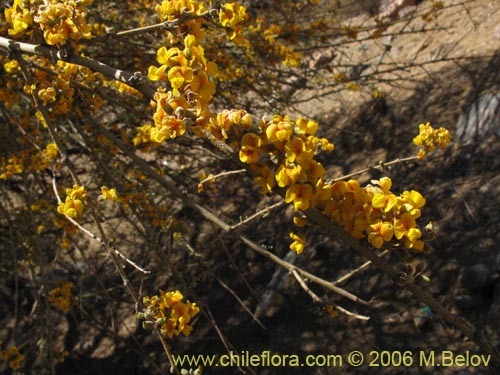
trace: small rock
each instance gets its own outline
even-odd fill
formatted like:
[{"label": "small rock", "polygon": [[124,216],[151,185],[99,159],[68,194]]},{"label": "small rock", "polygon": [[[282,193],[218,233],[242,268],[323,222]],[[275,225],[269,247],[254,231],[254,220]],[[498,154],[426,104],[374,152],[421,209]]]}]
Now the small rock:
[{"label": "small rock", "polygon": [[457,141],[462,142],[478,141],[487,137],[493,134],[500,136],[500,93],[486,93],[472,103],[465,113],[462,114],[459,119],[457,125],[456,137]]}]

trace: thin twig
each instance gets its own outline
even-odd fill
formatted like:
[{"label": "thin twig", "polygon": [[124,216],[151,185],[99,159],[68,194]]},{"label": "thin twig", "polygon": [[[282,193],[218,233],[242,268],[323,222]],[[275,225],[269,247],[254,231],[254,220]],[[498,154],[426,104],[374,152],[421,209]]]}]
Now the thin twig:
[{"label": "thin twig", "polygon": [[212,182],[221,177],[229,175],[236,174],[246,173],[248,171],[245,169],[238,169],[240,170],[235,170],[222,172],[218,174],[209,176],[204,179],[201,182],[200,180],[200,184],[204,184],[206,182]]},{"label": "thin twig", "polygon": [[173,360],[173,358],[169,347],[165,339],[158,329],[155,329],[155,333],[159,339],[161,343],[169,361],[170,365],[170,373],[176,373],[174,374],[179,375],[181,374],[179,370],[176,366]]},{"label": "thin twig", "polygon": [[409,157],[396,159],[389,162],[380,162],[380,163],[361,170],[327,181],[328,184],[338,181],[347,179],[357,175],[359,175],[363,173],[368,172],[373,169],[377,169],[381,171],[385,169],[386,167],[400,163],[405,162],[416,160],[418,160],[418,156],[411,156]]},{"label": "thin twig", "polygon": [[370,317],[350,312],[350,311],[338,305],[333,305],[335,309],[336,309],[345,314],[346,315],[353,317],[359,320],[363,320],[366,321],[370,319]]},{"label": "thin twig", "polygon": [[[314,302],[325,304],[325,302],[310,289],[307,285],[305,281],[297,271],[296,269],[292,269],[291,272],[296,279],[307,294],[312,298]],[[355,318],[361,320],[365,320],[365,321],[370,319],[370,317],[354,313],[338,305],[333,306],[341,312],[347,315]]]},{"label": "thin twig", "polygon": [[258,318],[258,317],[253,314],[239,297],[230,287],[221,280],[214,274],[213,275],[214,277],[222,287],[226,289],[240,304],[244,309],[252,318],[259,326],[265,330],[267,330],[267,329],[264,325]]},{"label": "thin twig", "polygon": [[309,288],[304,280],[297,271],[296,269],[291,269],[291,271],[290,271],[300,285],[308,295],[312,298],[314,302],[319,303],[323,303],[322,299],[318,296]]},{"label": "thin twig", "polygon": [[285,202],[284,201],[280,201],[276,203],[263,209],[248,217],[238,223],[231,226],[230,229],[233,230],[248,223],[256,218],[260,217],[267,214],[272,210],[281,206],[285,204]]},{"label": "thin twig", "polygon": [[[334,285],[337,285],[346,281],[361,271],[369,267],[372,263],[371,261],[366,261],[366,262],[362,264],[362,265],[343,276],[333,282]],[[382,257],[384,256],[390,252],[389,250],[385,250],[377,256]]]}]

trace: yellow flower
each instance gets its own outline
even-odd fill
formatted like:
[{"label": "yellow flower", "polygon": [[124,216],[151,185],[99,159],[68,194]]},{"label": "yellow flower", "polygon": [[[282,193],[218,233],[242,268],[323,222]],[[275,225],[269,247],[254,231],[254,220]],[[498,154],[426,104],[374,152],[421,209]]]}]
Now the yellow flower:
[{"label": "yellow flower", "polygon": [[243,137],[241,141],[241,148],[239,152],[239,157],[242,162],[250,164],[255,163],[259,162],[262,143],[262,139],[255,134],[251,133],[246,133]]},{"label": "yellow flower", "polygon": [[289,163],[294,163],[297,158],[297,163],[303,166],[312,160],[313,156],[313,152],[310,150],[306,150],[306,146],[303,140],[298,137],[289,140],[285,145],[285,155]]},{"label": "yellow flower", "polygon": [[403,202],[403,208],[408,212],[415,218],[420,217],[420,208],[424,206],[426,202],[425,198],[418,192],[414,190],[406,191],[401,194],[401,198]]},{"label": "yellow flower", "polygon": [[14,0],[13,4],[10,8],[6,8],[4,12],[7,22],[11,23],[13,27],[8,30],[9,35],[15,36],[22,35],[29,28],[33,21],[31,14],[30,9],[25,5],[23,0]]},{"label": "yellow flower", "polygon": [[249,17],[246,13],[246,8],[242,6],[237,2],[227,3],[223,5],[221,10],[219,14],[219,19],[222,26],[227,27],[234,28],[240,23],[244,22]]},{"label": "yellow flower", "polygon": [[50,161],[56,158],[58,153],[58,149],[56,144],[52,143],[48,144],[44,151],[44,153]]},{"label": "yellow flower", "polygon": [[306,225],[307,221],[307,219],[303,216],[294,216],[293,219],[293,223],[298,227],[304,227]]},{"label": "yellow flower", "polygon": [[313,199],[313,193],[312,186],[308,184],[293,184],[287,189],[285,198],[285,202],[288,203],[293,202],[294,209],[297,210],[304,211],[311,207],[311,203]]},{"label": "yellow flower", "polygon": [[415,219],[411,214],[407,213],[403,213],[400,218],[394,220],[394,229],[395,235],[398,240],[402,238],[407,234],[410,229],[416,227],[416,223]]},{"label": "yellow flower", "polygon": [[250,166],[254,172],[260,176],[255,177],[255,182],[260,188],[259,192],[262,194],[266,194],[270,192],[276,184],[275,177],[272,171],[267,166],[259,167],[254,164]]},{"label": "yellow flower", "polygon": [[154,66],[150,66],[148,69],[148,78],[153,81],[159,81],[157,80],[166,81],[167,79],[167,75],[165,74],[166,70],[168,67],[165,65],[163,65],[158,68]]},{"label": "yellow flower", "polygon": [[375,208],[381,209],[382,211],[386,213],[390,211],[397,205],[398,201],[397,197],[391,193],[389,194],[375,194],[373,197],[372,202],[372,206]]},{"label": "yellow flower", "polygon": [[171,86],[172,86],[174,95],[178,95],[178,90],[183,86],[184,82],[188,82],[188,83],[192,81],[194,76],[192,68],[183,66],[177,66],[172,68],[167,72],[167,77],[170,82]]},{"label": "yellow flower", "polygon": [[168,49],[163,46],[158,49],[157,54],[157,62],[168,67],[169,67],[173,66],[177,64],[176,59],[176,57],[182,52],[177,47],[173,47]]},{"label": "yellow flower", "polygon": [[369,225],[370,231],[368,234],[368,239],[369,243],[373,246],[378,249],[382,247],[384,242],[390,242],[393,236],[393,229],[392,224],[388,222],[383,222],[382,220],[378,220],[374,224]]},{"label": "yellow flower", "polygon": [[[268,142],[273,143],[288,141],[293,133],[293,125],[286,116],[281,121],[281,118],[274,119],[272,124],[269,125],[266,129],[266,134]],[[278,122],[274,122],[276,119]]]},{"label": "yellow flower", "polygon": [[87,196],[86,189],[82,186],[74,185],[73,188],[66,189],[66,193],[67,195],[64,202],[59,202],[57,209],[58,214],[62,214],[74,219],[78,219],[82,214],[84,210],[84,203],[83,203]]},{"label": "yellow flower", "polygon": [[290,244],[290,249],[298,254],[298,255],[302,253],[304,249],[305,245],[305,239],[299,236],[292,232],[289,235],[290,237],[293,241],[291,245]]},{"label": "yellow flower", "polygon": [[9,363],[9,367],[13,370],[19,370],[25,358],[25,355],[21,354],[16,346],[10,346],[4,351],[0,350],[0,358],[4,361],[8,361]]},{"label": "yellow flower", "polygon": [[200,72],[193,77],[191,84],[191,90],[198,94],[198,98],[203,101],[208,103],[212,98],[216,91],[216,86],[214,82],[210,80],[208,75],[204,72]]},{"label": "yellow flower", "polygon": [[115,188],[109,189],[108,187],[104,186],[102,186],[101,189],[101,193],[104,200],[108,200],[108,199],[112,200],[119,201],[119,199]]},{"label": "yellow flower", "polygon": [[9,74],[13,74],[19,72],[20,70],[19,64],[17,60],[12,60],[5,63],[3,64],[5,72]]},{"label": "yellow flower", "polygon": [[58,213],[63,214],[71,218],[75,219],[79,218],[82,214],[84,209],[84,205],[83,203],[80,199],[72,200],[68,200],[68,198],[65,199],[67,199],[64,203],[62,202],[58,204],[58,208],[57,209]]},{"label": "yellow flower", "polygon": [[303,170],[300,165],[290,164],[285,165],[281,165],[278,170],[275,177],[279,187],[284,187],[295,183],[301,178],[303,174]]},{"label": "yellow flower", "polygon": [[417,251],[422,251],[424,248],[424,242],[420,240],[420,239],[422,235],[421,231],[417,228],[411,228],[406,235],[405,246],[408,248],[413,249]]},{"label": "yellow flower", "polygon": [[318,123],[312,120],[306,120],[301,117],[298,117],[296,121],[296,125],[297,129],[296,133],[299,134],[303,134],[314,135],[317,131],[319,126]]}]

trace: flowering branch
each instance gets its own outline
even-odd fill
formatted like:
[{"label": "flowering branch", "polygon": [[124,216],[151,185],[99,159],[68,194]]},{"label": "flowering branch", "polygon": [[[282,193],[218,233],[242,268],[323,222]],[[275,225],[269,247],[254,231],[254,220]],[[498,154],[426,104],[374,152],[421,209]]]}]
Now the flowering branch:
[{"label": "flowering branch", "polygon": [[140,73],[133,73],[115,68],[87,57],[76,55],[66,55],[64,51],[55,47],[18,42],[11,39],[0,36],[0,46],[7,50],[8,53],[16,52],[25,54],[43,56],[51,60],[55,61],[59,60],[83,66],[88,68],[95,72],[99,72],[108,78],[121,82],[133,87],[142,93],[147,99],[152,99],[156,90]]}]

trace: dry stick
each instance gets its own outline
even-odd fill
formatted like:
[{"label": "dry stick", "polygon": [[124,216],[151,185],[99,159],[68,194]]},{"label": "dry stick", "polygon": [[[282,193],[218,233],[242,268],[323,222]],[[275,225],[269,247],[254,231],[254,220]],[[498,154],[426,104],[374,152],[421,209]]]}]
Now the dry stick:
[{"label": "dry stick", "polygon": [[263,324],[258,318],[258,317],[253,314],[235,292],[226,284],[221,280],[214,274],[213,275],[220,285],[228,291],[240,304],[245,310],[259,326],[265,330],[267,330],[267,329]]},{"label": "dry stick", "polygon": [[[136,74],[113,68],[107,65],[92,59],[81,56],[64,56],[64,52],[53,47],[50,47],[19,42],[0,36],[0,46],[14,53],[24,53],[43,56],[54,61],[61,60],[83,66],[100,73],[108,77],[130,85],[142,93],[149,99],[153,98],[156,91],[155,87],[150,84],[143,78],[141,74]],[[230,231],[230,226],[218,218],[217,215],[211,212],[202,206],[192,202],[181,194],[171,183],[156,175],[149,165],[137,156],[136,159],[140,159],[142,166],[146,166],[150,172],[152,177],[160,182],[163,186],[172,191],[176,192],[178,196],[182,198],[183,202],[195,209],[208,219],[218,226],[226,231]],[[109,251],[116,268],[126,288],[131,295],[138,306],[142,305],[133,289],[127,276],[120,266],[115,252]],[[169,360],[171,367],[176,374],[180,374],[179,370],[174,365],[169,348],[164,339],[158,331],[156,331]],[[115,139],[112,134],[105,129],[99,126],[99,130],[111,140]],[[120,141],[118,145],[128,156],[136,155],[128,150]],[[221,146],[221,148],[227,152],[227,145]]]},{"label": "dry stick", "polygon": [[[231,346],[232,346],[226,339],[215,320],[211,311],[207,305],[206,309],[202,309],[204,314],[210,322],[212,326],[216,331],[228,354],[232,353],[234,348],[230,347]],[[239,365],[237,366],[241,373],[245,374],[245,372]],[[254,372],[249,368],[248,368],[251,373],[254,374]]]},{"label": "dry stick", "polygon": [[[500,355],[494,347],[488,342],[478,338],[474,329],[462,319],[454,315],[450,312],[440,303],[415,283],[411,283],[405,286],[411,292],[422,302],[428,306],[450,324],[459,330],[466,336],[473,341],[496,361],[500,363]],[[308,218],[319,225],[327,229],[349,246],[368,259],[391,278],[394,279],[398,277],[399,273],[393,266],[384,259],[376,255],[373,250],[365,246],[359,241],[352,237],[340,227],[332,222],[318,210],[310,208],[305,213]]]},{"label": "dry stick", "polygon": [[204,184],[206,182],[213,182],[218,178],[225,176],[234,174],[238,174],[247,172],[247,170],[245,169],[240,169],[238,170],[234,170],[222,172],[218,174],[209,176],[204,179],[201,182],[200,180],[200,184]]},{"label": "dry stick", "polygon": [[122,31],[115,34],[110,34],[110,36],[117,35],[115,36],[124,37],[144,33],[159,30],[167,30],[174,29],[179,26],[183,22],[195,19],[205,18],[209,15],[209,11],[199,14],[193,14],[191,15],[183,14],[177,19],[160,23],[139,28]]},{"label": "dry stick", "polygon": [[322,304],[324,303],[320,297],[318,296],[309,288],[304,280],[297,271],[296,269],[291,269],[291,271],[290,271],[300,285],[308,295],[312,298],[314,302]]},{"label": "dry stick", "polygon": [[263,255],[272,261],[291,272],[292,270],[296,270],[298,272],[304,277],[332,291],[357,303],[369,306],[369,302],[366,301],[343,289],[336,286],[331,282],[320,278],[315,275],[308,272],[292,264],[285,261],[279,257],[253,242],[246,237],[241,234],[239,237],[241,241],[248,245],[251,249]]},{"label": "dry stick", "polygon": [[0,202],[0,211],[2,211],[6,219],[9,223],[8,227],[9,229],[9,236],[10,248],[12,255],[13,266],[14,284],[14,322],[12,327],[11,342],[15,342],[17,335],[17,330],[19,323],[19,286],[18,263],[16,250],[16,246],[14,246],[14,235],[13,230],[14,226],[11,221],[9,217],[7,209],[6,210]]},{"label": "dry stick", "polygon": [[405,162],[416,160],[418,160],[418,156],[413,156],[409,157],[403,158],[398,158],[389,162],[382,162],[382,161],[378,164],[369,167],[364,169],[353,172],[353,173],[336,178],[327,181],[327,184],[353,177],[354,176],[367,172],[371,171],[373,169],[378,169],[382,171],[384,168],[393,165],[400,163]]},{"label": "dry stick", "polygon": [[[325,302],[311,290],[296,269],[292,269],[291,272],[301,286],[306,292],[312,298],[314,302],[325,304]],[[357,319],[366,321],[370,319],[370,317],[358,314],[353,313],[350,311],[338,305],[334,305],[335,308],[346,315],[351,316]]]},{"label": "dry stick", "polygon": [[254,219],[263,215],[267,214],[272,210],[281,206],[285,204],[286,203],[282,200],[274,204],[263,209],[248,217],[238,223],[231,226],[232,230],[244,225],[248,223]]},{"label": "dry stick", "polygon": [[[73,167],[69,161],[66,152],[65,147],[60,140],[55,129],[49,120],[48,110],[46,108],[41,102],[36,93],[32,91],[31,95],[36,108],[40,112],[42,116],[51,138],[55,145],[57,146],[58,150],[62,157],[62,161],[65,162],[67,166],[74,183],[79,185],[79,179]],[[33,79],[24,59],[18,51],[13,51],[15,57],[21,69],[23,77],[27,85],[33,85]]]},{"label": "dry stick", "polygon": [[[351,271],[345,275],[334,281],[333,284],[336,285],[345,282],[356,274],[365,269],[369,267],[372,263],[371,261],[367,261],[357,268]],[[382,257],[389,253],[391,251],[386,249],[384,251],[377,255],[378,257]]]},{"label": "dry stick", "polygon": [[225,243],[219,234],[217,232],[217,239],[220,243],[224,250],[229,261],[231,265],[238,274],[238,275],[252,295],[255,294],[255,290],[252,287],[249,282],[243,274],[240,268],[236,263],[231,253],[227,247]]},{"label": "dry stick", "polygon": [[170,365],[170,373],[174,373],[178,375],[180,375],[181,374],[174,362],[173,359],[170,349],[165,339],[161,333],[157,328],[154,329],[155,333],[158,337],[161,343],[169,361]]},{"label": "dry stick", "polygon": [[[132,288],[129,280],[123,269],[120,265],[120,262],[118,261],[117,254],[113,251],[107,246],[105,244],[105,247],[110,255],[117,271],[121,277],[124,285],[136,303],[140,303],[138,296]],[[93,238],[97,237],[91,232],[87,230],[80,225],[73,219],[66,215],[65,214],[66,219],[67,219],[85,233],[89,235]],[[57,191],[57,185],[54,177],[52,180],[53,190],[57,198],[58,202],[62,202],[60,198]]]},{"label": "dry stick", "polygon": [[[129,149],[110,132],[106,128],[94,123],[98,130],[110,140],[137,164],[145,173],[158,182],[168,190],[181,199],[183,203],[195,209],[204,217],[228,233],[233,228],[221,220],[218,216],[202,206],[196,203],[177,189],[177,187],[162,176],[158,175],[150,165],[141,158],[136,155],[133,151]],[[300,272],[303,276],[320,285],[355,302],[366,305],[370,305],[368,302],[343,289],[336,286],[331,282],[325,280],[313,274],[299,268],[283,260],[274,254],[266,250],[243,235],[239,235],[240,240],[246,244],[255,251],[265,256],[269,259],[288,270],[295,269]]]}]

